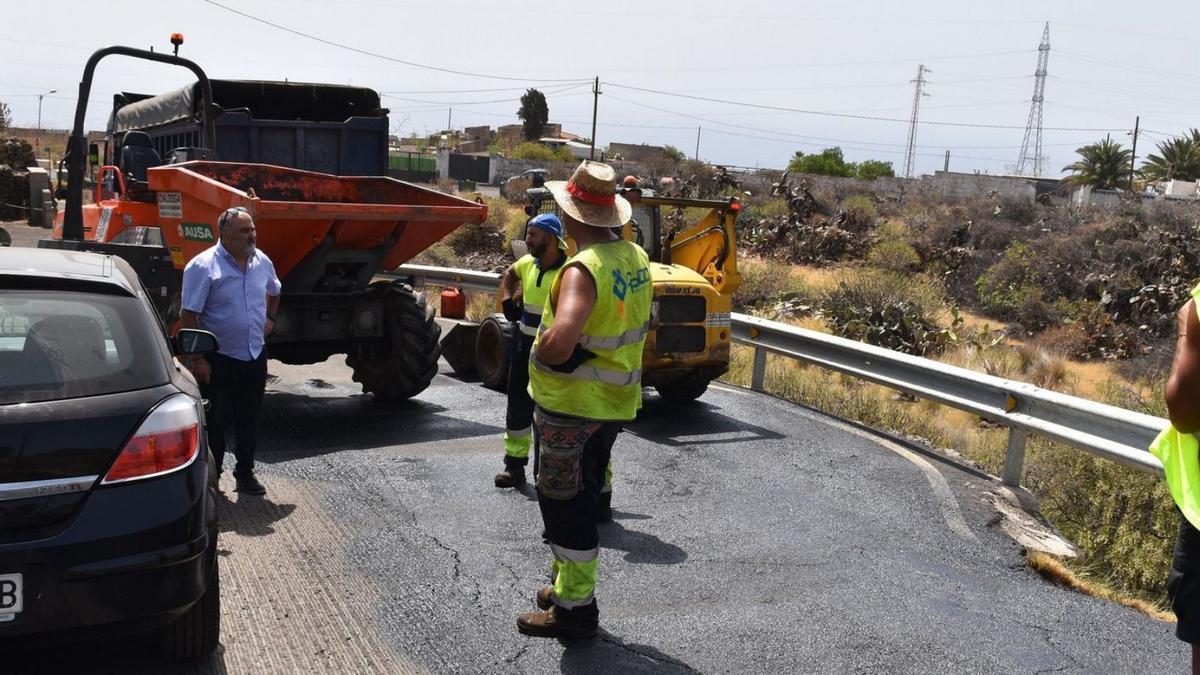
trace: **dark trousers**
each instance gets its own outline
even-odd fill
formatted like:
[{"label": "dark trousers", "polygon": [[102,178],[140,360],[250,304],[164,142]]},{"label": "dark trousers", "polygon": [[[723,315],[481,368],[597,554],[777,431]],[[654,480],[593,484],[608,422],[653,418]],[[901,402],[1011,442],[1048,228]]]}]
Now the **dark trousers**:
[{"label": "dark trousers", "polygon": [[1176,509],[1181,521],[1171,566],[1167,580],[1167,593],[1177,618],[1176,637],[1193,645],[1200,645],[1200,532]]},{"label": "dark trousers", "polygon": [[[529,375],[528,373],[530,354],[534,338],[518,332],[511,343],[509,357],[509,368],[507,384],[506,427],[506,447],[509,435],[528,429],[532,425],[534,404],[528,392]],[[526,464],[526,456],[522,454],[519,458],[512,455],[513,448],[506,448],[507,454],[521,464]],[[525,445],[525,452],[528,453],[528,445]]]},{"label": "dark trousers", "polygon": [[[539,424],[534,436],[539,452],[538,500],[548,542],[562,547],[583,551],[597,548],[600,544],[597,523],[600,496],[614,443],[623,426],[622,422],[596,422],[574,418],[564,418],[551,414],[545,416],[540,410],[537,417]],[[572,482],[570,462],[559,462],[554,456],[560,453],[548,451],[547,444],[553,444],[563,448],[570,445],[572,435],[581,440],[578,479],[581,483],[574,495],[566,499],[547,496],[545,488],[552,487],[551,494],[561,495],[565,486]],[[572,430],[540,423],[547,418],[573,422],[578,425]]]},{"label": "dark trousers", "polygon": [[226,445],[226,434],[231,428],[234,433],[234,452],[237,462],[234,472],[235,477],[251,476],[254,469],[254,457],[257,444],[257,418],[264,394],[267,372],[267,356],[265,348],[258,358],[252,361],[243,361],[218,354],[205,356],[211,367],[210,383],[201,385],[202,395],[210,401],[210,410],[207,419],[207,433],[218,471],[222,471]]}]

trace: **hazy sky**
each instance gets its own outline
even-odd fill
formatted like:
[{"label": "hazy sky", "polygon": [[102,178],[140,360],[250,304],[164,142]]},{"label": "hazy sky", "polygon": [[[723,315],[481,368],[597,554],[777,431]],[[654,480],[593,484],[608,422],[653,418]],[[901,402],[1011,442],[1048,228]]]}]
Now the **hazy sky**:
[{"label": "hazy sky", "polygon": [[[592,77],[602,78],[597,145],[615,141],[674,145],[693,156],[701,126],[699,156],[708,161],[743,166],[783,167],[796,149],[811,153],[838,144],[850,159],[888,159],[901,172],[918,63],[932,70],[921,108],[916,171],[922,174],[940,168],[949,148],[951,170],[1005,173],[1016,164],[1029,110],[1042,25],[1049,20],[1051,48],[1045,97],[1043,149],[1048,176],[1074,160],[1074,148],[1111,134],[1126,144],[1136,115],[1141,115],[1140,158],[1153,149],[1154,142],[1200,124],[1200,51],[1196,50],[1199,2],[935,1],[822,3],[610,0],[594,3],[346,0],[180,0],[35,3],[5,0],[0,32],[0,99],[11,106],[17,125],[36,126],[38,92],[59,91],[43,100],[43,127],[67,128],[73,115],[80,74],[89,52],[112,43],[168,51],[170,32],[182,32],[187,40],[180,54],[196,61],[214,78],[352,83],[382,92],[395,134],[442,130],[452,109],[452,126],[513,123],[523,87],[534,86],[547,93],[551,118],[575,134],[590,135]],[[103,128],[115,90],[157,93],[191,81],[184,70],[112,57],[101,63],[87,116],[89,129]],[[412,66],[315,41],[231,12],[216,3],[282,26],[393,59],[475,74],[465,75]],[[768,106],[756,108],[682,97],[677,94]],[[869,119],[800,113],[795,109],[888,119]]]}]

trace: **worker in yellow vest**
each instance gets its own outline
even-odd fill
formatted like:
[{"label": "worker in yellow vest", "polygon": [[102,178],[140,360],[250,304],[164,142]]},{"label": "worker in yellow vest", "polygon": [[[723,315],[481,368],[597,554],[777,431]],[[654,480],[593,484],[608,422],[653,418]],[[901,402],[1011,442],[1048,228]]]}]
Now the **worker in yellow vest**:
[{"label": "worker in yellow vest", "polygon": [[652,293],[648,256],[638,245],[621,239],[613,232],[631,219],[630,203],[616,194],[616,174],[610,165],[585,160],[568,180],[545,183],[563,213],[564,226],[580,250],[567,261],[550,292],[529,364],[530,392],[535,403],[534,432],[538,450],[538,499],[548,542],[553,554],[554,584],[538,591],[535,598],[540,610],[517,615],[518,630],[527,635],[565,638],[594,636],[598,628],[598,608],[594,595],[598,567],[599,537],[597,517],[611,451],[623,423],[634,419],[640,406],[642,353],[650,317]]},{"label": "worker in yellow vest", "polygon": [[529,252],[510,266],[502,277],[499,292],[505,317],[517,325],[510,352],[507,389],[506,429],[504,435],[504,469],[494,477],[494,485],[499,488],[519,487],[525,483],[525,473],[531,442],[533,412],[534,406],[527,389],[529,380],[528,367],[530,352],[542,318],[543,308],[551,287],[567,257],[561,221],[554,214],[546,213],[532,218],[526,227],[525,242]]},{"label": "worker in yellow vest", "polygon": [[1200,430],[1200,321],[1197,316],[1196,302],[1200,297],[1200,285],[1192,290],[1192,296],[1178,313],[1176,349],[1165,392],[1171,425],[1160,434],[1149,450],[1162,461],[1169,490],[1182,516],[1171,568],[1167,580],[1168,594],[1178,620],[1176,634],[1179,639],[1192,645],[1192,673],[1200,673],[1200,529],[1200,462],[1197,455],[1199,449],[1195,433]]}]

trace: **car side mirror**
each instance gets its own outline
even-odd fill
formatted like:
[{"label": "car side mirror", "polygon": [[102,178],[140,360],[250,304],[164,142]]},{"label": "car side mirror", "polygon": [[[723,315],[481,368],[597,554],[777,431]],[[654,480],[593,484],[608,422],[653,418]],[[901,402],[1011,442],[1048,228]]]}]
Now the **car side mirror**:
[{"label": "car side mirror", "polygon": [[218,341],[215,335],[208,331],[196,329],[180,329],[175,339],[178,353],[188,355],[201,355],[216,352],[219,347]]},{"label": "car side mirror", "polygon": [[513,240],[511,243],[511,248],[514,258],[519,259],[525,256],[528,252],[528,244],[523,240]]}]

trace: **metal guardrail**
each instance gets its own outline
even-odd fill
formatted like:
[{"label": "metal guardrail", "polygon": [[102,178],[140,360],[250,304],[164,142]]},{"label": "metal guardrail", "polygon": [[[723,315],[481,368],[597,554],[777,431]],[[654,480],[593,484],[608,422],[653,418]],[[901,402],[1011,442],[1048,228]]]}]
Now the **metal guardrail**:
[{"label": "metal guardrail", "polygon": [[[781,355],[849,375],[974,414],[1010,428],[1002,481],[1008,485],[1019,485],[1023,473],[1027,435],[1034,434],[1066,444],[1144,472],[1162,474],[1162,464],[1145,449],[1169,422],[1165,419],[1043,389],[1033,385],[997,377],[823,333],[734,312],[732,316],[732,340],[755,349],[751,385],[753,391],[763,391],[768,353]],[[500,274],[406,264],[390,276],[410,278],[418,285],[455,286],[485,290],[496,290]]]}]

